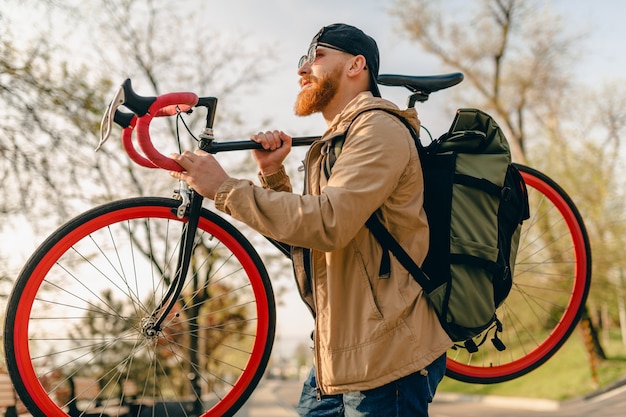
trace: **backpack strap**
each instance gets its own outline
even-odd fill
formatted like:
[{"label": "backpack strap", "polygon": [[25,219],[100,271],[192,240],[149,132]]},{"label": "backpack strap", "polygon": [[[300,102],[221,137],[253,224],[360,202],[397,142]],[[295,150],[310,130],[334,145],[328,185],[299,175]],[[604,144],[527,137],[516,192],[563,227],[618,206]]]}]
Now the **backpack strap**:
[{"label": "backpack strap", "polygon": [[337,158],[341,152],[342,147],[348,130],[352,124],[354,118],[348,127],[345,132],[341,135],[333,139],[329,147],[328,151],[323,168],[327,180],[330,176],[332,167],[335,163]]},{"label": "backpack strap", "polygon": [[[413,277],[420,285],[426,293],[430,293],[434,288],[432,281],[413,260],[410,256],[378,219],[376,211],[366,220],[366,225],[370,231],[382,247],[383,251],[379,272],[379,276],[384,278],[390,276],[391,263],[389,253],[390,250],[401,264]],[[394,116],[403,123],[410,133],[419,152],[423,149],[418,134],[410,123],[405,118],[394,112],[388,109],[382,108],[373,108],[364,110],[356,115],[352,120],[343,134],[334,139],[332,143],[329,147],[328,153],[324,167],[324,170],[327,180],[330,176],[332,167],[336,161],[340,153],[349,129],[354,121],[363,113],[376,110],[383,111]]]},{"label": "backpack strap", "polygon": [[454,183],[463,185],[478,189],[498,198],[506,198],[506,195],[504,193],[504,188],[497,185],[488,180],[481,178],[472,177],[472,176],[455,173],[454,176]]},{"label": "backpack strap", "polygon": [[388,253],[387,250],[391,251],[401,264],[413,277],[420,285],[426,293],[430,293],[435,287],[431,280],[413,260],[409,254],[404,249],[384,226],[380,221],[374,212],[366,222],[366,225],[371,232],[384,249],[384,253]]},{"label": "backpack strap", "polygon": [[403,117],[396,113],[386,108],[369,108],[371,109],[366,109],[358,113],[350,122],[348,126],[343,133],[333,138],[330,145],[329,143],[327,157],[323,167],[325,175],[327,179],[330,177],[332,168],[338,158],[350,128],[356,119],[363,114],[372,111],[383,111],[395,117],[404,124],[409,131],[414,140],[414,141],[419,152],[425,148],[420,141],[418,133],[414,129],[412,125]]}]

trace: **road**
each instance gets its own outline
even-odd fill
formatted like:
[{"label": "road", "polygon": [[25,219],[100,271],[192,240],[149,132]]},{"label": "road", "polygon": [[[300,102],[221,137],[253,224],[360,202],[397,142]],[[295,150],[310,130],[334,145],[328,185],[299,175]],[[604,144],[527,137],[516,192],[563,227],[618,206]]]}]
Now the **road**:
[{"label": "road", "polygon": [[[461,395],[443,392],[438,394],[430,409],[430,417],[526,417],[530,415],[540,417],[624,417],[626,413],[626,379],[610,388],[593,394],[586,397],[560,402],[548,400],[538,400],[520,398],[486,397]],[[264,380],[259,386],[245,406],[234,417],[297,417],[294,407],[298,400],[300,389],[300,383],[296,381]]]}]

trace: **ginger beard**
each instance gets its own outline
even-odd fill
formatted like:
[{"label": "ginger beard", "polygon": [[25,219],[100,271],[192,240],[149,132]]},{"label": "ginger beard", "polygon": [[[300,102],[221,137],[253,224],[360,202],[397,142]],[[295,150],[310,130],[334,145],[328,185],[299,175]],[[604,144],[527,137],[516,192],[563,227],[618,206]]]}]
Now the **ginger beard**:
[{"label": "ginger beard", "polygon": [[329,73],[324,75],[320,78],[311,75],[303,78],[308,80],[311,84],[306,88],[300,91],[295,102],[294,111],[297,116],[307,116],[317,112],[321,112],[330,102],[334,97],[338,89],[340,77],[343,67],[339,64],[334,70]]}]

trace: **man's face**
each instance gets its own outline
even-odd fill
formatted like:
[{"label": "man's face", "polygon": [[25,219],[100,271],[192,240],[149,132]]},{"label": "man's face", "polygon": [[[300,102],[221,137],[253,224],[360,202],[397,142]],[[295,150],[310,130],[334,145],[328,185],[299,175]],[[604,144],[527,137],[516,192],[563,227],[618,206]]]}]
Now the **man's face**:
[{"label": "man's face", "polygon": [[311,58],[312,62],[305,61],[298,71],[301,77],[299,81],[301,86],[301,90],[297,97],[294,109],[295,114],[299,116],[306,116],[314,113],[323,111],[335,96],[340,84],[346,58],[348,56],[346,53],[318,46],[314,57]]}]

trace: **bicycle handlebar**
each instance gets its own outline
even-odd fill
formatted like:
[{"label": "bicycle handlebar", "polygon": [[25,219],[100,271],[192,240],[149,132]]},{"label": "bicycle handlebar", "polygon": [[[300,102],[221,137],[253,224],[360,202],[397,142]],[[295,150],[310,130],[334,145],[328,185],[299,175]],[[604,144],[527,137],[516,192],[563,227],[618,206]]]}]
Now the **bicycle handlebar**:
[{"label": "bicycle handlebar", "polygon": [[159,117],[176,115],[180,112],[187,112],[197,104],[198,98],[196,94],[192,93],[170,93],[157,97],[150,106],[148,112],[139,118],[136,125],[136,129],[139,146],[148,160],[158,167],[172,171],[182,171],[183,169],[180,165],[170,158],[160,153],[153,145],[150,136],[149,129],[150,123],[154,117]]},{"label": "bicycle handlebar", "polygon": [[[196,94],[187,92],[171,93],[155,97],[149,97],[139,96],[132,88],[131,80],[127,79],[122,84],[109,105],[102,119],[100,133],[100,141],[95,151],[99,150],[111,134],[112,123],[122,126],[122,142],[124,149],[133,161],[142,166],[150,168],[161,168],[169,170],[182,171],[182,167],[170,158],[160,153],[154,146],[150,138],[149,127],[153,117],[162,117],[176,115],[182,112],[189,112],[194,107],[198,105],[200,100]],[[203,98],[201,105],[211,108],[213,114],[217,99],[212,98]],[[132,132],[136,130],[139,147],[145,156],[141,155],[135,148],[132,142]],[[126,113],[119,110],[123,105],[133,113]]]},{"label": "bicycle handlebar", "polygon": [[[232,141],[222,142],[212,141],[206,146],[201,146],[200,148],[205,151],[212,154],[227,151],[250,150],[262,150],[263,148],[261,144],[250,140],[243,140],[241,141]],[[319,136],[304,136],[300,137],[292,137],[292,146],[305,146],[310,145],[314,142],[322,138]]]},{"label": "bicycle handlebar", "polygon": [[[182,167],[172,159],[159,152],[152,143],[150,136],[150,123],[154,117],[163,117],[177,115],[182,112],[189,112],[195,107],[207,107],[206,128],[211,129],[214,121],[217,98],[211,97],[199,97],[193,93],[185,92],[171,93],[155,97],[146,97],[140,96],[134,92],[130,79],[126,79],[120,87],[104,114],[101,125],[101,136],[96,151],[100,149],[109,137],[114,123],[122,127],[122,144],[125,151],[133,161],[141,166],[149,168],[160,168],[173,171],[182,171]],[[263,149],[261,145],[251,140],[241,141],[232,141],[220,143],[201,136],[201,149],[213,154],[225,151]],[[293,146],[309,145],[320,138],[319,136],[293,137]],[[136,132],[137,139],[142,155],[135,147],[132,140],[133,132]],[[133,113],[130,113],[119,110],[122,105]]]},{"label": "bicycle handlebar", "polygon": [[[223,151],[262,149],[261,145],[251,140],[219,143],[214,141],[212,135],[212,129],[218,99],[214,97],[198,97],[195,93],[187,92],[170,93],[156,97],[146,97],[138,95],[132,88],[131,80],[127,79],[122,84],[109,104],[101,122],[100,139],[96,151],[100,149],[110,135],[113,123],[122,127],[122,144],[129,157],[139,165],[150,168],[160,168],[172,171],[183,171],[182,167],[172,159],[160,153],[152,143],[149,132],[150,124],[153,118],[171,116],[191,112],[194,107],[207,107],[206,131],[201,136],[200,148],[212,154]],[[430,93],[455,85],[463,80],[463,73],[455,73],[446,75],[426,76],[412,76],[385,74],[379,75],[378,84],[407,87],[413,93],[409,98],[409,108],[417,101],[426,101]],[[320,138],[316,136],[293,137],[292,146],[309,145]],[[139,147],[145,156],[141,155],[135,148],[132,142],[132,132],[136,130]],[[123,105],[133,113],[126,113],[118,109]]]}]

